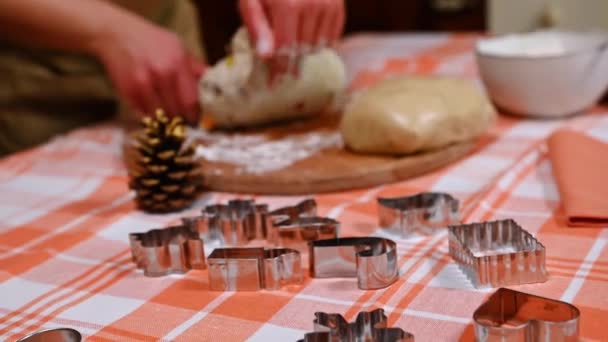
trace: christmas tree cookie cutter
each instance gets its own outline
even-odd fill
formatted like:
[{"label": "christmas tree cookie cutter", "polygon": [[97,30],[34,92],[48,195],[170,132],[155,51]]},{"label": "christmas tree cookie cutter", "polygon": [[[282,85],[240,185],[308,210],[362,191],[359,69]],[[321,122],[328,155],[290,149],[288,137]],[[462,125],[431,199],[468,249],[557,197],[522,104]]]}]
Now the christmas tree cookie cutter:
[{"label": "christmas tree cookie cutter", "polygon": [[308,242],[309,250],[309,268],[310,276],[314,278],[357,277],[359,289],[370,290],[385,288],[395,282],[398,278],[397,251],[395,242],[388,239],[376,237],[352,237],[350,238],[342,238],[319,240]]},{"label": "christmas tree cookie cutter", "polygon": [[490,296],[488,300],[475,311],[473,316],[475,327],[476,340],[484,342],[505,342],[518,341],[529,342],[552,341],[578,341],[580,311],[574,305],[564,302],[521,292],[505,288],[500,288]]},{"label": "christmas tree cookie cutter", "polygon": [[301,243],[306,243],[307,239],[312,239],[320,237],[337,237],[339,225],[337,221],[327,218],[316,216],[316,202],[312,199],[307,199],[293,206],[289,206],[270,211],[267,204],[257,204],[252,200],[232,200],[225,204],[218,204],[205,207],[200,216],[182,218],[183,224],[197,230],[205,242],[215,242],[220,245],[231,247],[242,246],[253,240],[264,239],[278,246],[283,246],[283,243],[295,243],[301,237]]},{"label": "christmas tree cookie cutter", "polygon": [[162,229],[155,229],[140,233],[130,233],[129,238],[132,255],[132,259],[138,268],[143,270],[145,276],[154,277],[163,276],[174,273],[185,273],[191,269],[203,269],[206,267],[203,241],[199,237],[199,233],[188,227],[182,226],[174,226]]},{"label": "christmas tree cookie cutter", "polygon": [[268,206],[265,204],[257,204],[252,200],[247,200],[238,199],[231,200],[226,204],[218,204],[207,206],[202,210],[202,215],[194,217],[190,217],[182,218],[183,224],[195,228],[206,242],[214,241],[223,246],[241,246],[253,240],[266,238],[268,228],[271,224],[268,214]]},{"label": "christmas tree cookie cutter", "polygon": [[387,319],[383,309],[378,309],[371,311],[365,311],[359,312],[354,322],[349,323],[342,315],[334,313],[316,312],[314,322],[314,332],[307,333],[299,342],[357,342],[361,341],[372,342],[414,342],[414,336],[400,328],[396,327],[387,327]]},{"label": "christmas tree cookie cutter", "polygon": [[285,248],[266,249],[262,248],[217,248],[207,257],[208,266],[209,286],[211,291],[245,291],[276,290],[288,285],[298,285],[302,283],[303,278],[301,266],[301,257],[298,251]]},{"label": "christmas tree cookie cutter", "polygon": [[545,266],[545,247],[512,219],[449,226],[449,248],[450,254],[467,276],[473,283],[476,288],[485,288],[545,282],[547,278],[547,272]]},{"label": "christmas tree cookie cutter", "polygon": [[379,223],[381,228],[393,231],[405,237],[415,233],[419,233],[429,235],[437,232],[439,228],[445,228],[450,225],[459,223],[459,201],[450,195],[445,193],[441,193],[428,192],[405,197],[377,198],[378,207]]}]

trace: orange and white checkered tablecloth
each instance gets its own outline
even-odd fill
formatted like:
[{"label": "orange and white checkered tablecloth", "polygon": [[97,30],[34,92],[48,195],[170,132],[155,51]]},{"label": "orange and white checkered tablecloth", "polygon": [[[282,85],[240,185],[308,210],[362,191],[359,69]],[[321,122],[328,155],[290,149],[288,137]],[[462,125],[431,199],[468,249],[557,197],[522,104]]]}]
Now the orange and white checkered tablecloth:
[{"label": "orange and white checkered tablecloth", "polygon": [[[358,311],[384,307],[391,326],[398,326],[414,334],[417,341],[473,340],[472,314],[491,291],[475,290],[448,255],[447,234],[398,240],[400,278],[394,285],[379,291],[359,291],[355,279],[305,279],[304,286],[291,290],[248,292],[208,292],[206,270],[158,278],[145,278],[132,262],[127,233],[165,226],[185,214],[149,215],[135,210],[121,157],[121,131],[110,124],[75,131],[41,147],[0,160],[0,340],[11,341],[32,331],[59,326],[74,327],[90,341],[243,341],[295,341],[313,328],[314,311],[341,313],[352,320]],[[547,283],[512,287],[522,291],[571,302],[581,310],[581,336],[586,340],[608,340],[608,229],[565,227],[544,139],[556,128],[567,126],[608,142],[608,108],[596,107],[586,114],[562,120],[538,121],[502,116],[469,156],[442,169],[408,181],[357,191],[316,195],[320,213],[342,221],[342,236],[377,234],[376,196],[400,196],[429,190],[448,192],[460,199],[465,222],[512,217],[546,246],[549,277]],[[392,74],[443,74],[478,79],[472,50],[475,36],[447,35],[360,35],[346,39],[341,49],[355,89]],[[198,211],[202,206],[234,197],[229,194],[210,193],[201,198],[188,213]],[[273,207],[294,203],[302,198],[286,197],[257,197]]]}]

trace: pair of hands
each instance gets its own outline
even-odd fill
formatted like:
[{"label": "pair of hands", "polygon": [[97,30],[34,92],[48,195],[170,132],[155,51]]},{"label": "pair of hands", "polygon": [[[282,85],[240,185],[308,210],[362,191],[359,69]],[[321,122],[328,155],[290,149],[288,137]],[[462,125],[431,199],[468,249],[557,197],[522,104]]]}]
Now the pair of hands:
[{"label": "pair of hands", "polygon": [[[194,124],[199,118],[198,81],[203,74],[206,66],[190,53],[176,34],[140,19],[132,23],[127,27],[121,27],[118,34],[108,34],[96,42],[96,51],[120,96],[138,113],[146,114],[153,113],[155,109],[162,108],[170,115],[181,115]],[[345,21],[344,0],[239,0],[239,10],[259,56],[268,60],[273,70],[277,73],[286,72],[289,58],[284,52],[299,46],[316,46],[334,43],[340,36]]]}]

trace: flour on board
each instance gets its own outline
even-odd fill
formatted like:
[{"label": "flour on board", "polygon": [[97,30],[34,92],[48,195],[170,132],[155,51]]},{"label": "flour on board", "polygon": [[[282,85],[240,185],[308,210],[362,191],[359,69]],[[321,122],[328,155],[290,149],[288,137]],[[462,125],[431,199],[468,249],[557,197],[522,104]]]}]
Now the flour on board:
[{"label": "flour on board", "polygon": [[222,162],[240,166],[237,172],[251,173],[258,174],[279,170],[287,167],[298,161],[306,159],[316,154],[320,151],[332,147],[343,147],[343,142],[340,133],[335,131],[329,132],[312,132],[292,135],[279,139],[268,139],[264,134],[244,135],[233,135],[222,133],[212,133],[200,130],[191,130],[189,136],[203,143],[196,148],[196,157],[215,162]]}]

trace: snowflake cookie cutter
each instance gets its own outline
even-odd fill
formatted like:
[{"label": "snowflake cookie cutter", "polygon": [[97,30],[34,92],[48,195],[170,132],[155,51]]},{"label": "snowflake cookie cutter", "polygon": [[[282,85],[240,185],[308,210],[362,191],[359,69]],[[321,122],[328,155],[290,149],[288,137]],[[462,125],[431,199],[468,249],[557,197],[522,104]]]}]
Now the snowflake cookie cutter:
[{"label": "snowflake cookie cutter", "polygon": [[414,336],[408,332],[398,327],[387,327],[387,319],[383,309],[378,309],[371,311],[365,311],[359,312],[354,322],[348,322],[342,315],[334,313],[316,312],[314,322],[314,332],[307,333],[299,342],[357,342],[361,341],[372,342],[414,342]]}]

